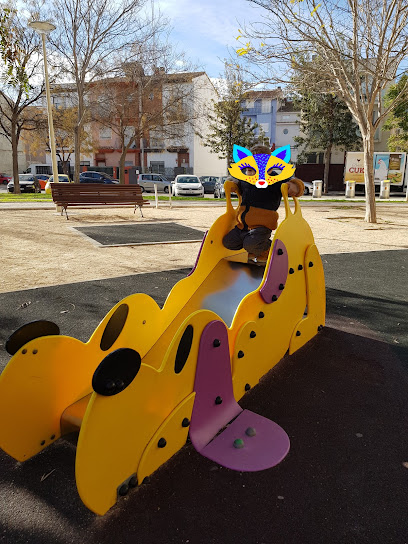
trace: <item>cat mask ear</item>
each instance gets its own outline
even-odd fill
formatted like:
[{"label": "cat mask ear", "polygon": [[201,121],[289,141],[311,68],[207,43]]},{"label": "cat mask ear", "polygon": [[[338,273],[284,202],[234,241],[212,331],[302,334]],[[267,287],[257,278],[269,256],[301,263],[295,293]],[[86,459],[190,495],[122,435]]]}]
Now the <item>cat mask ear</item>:
[{"label": "cat mask ear", "polygon": [[291,154],[290,145],[286,145],[286,146],[281,147],[274,150],[270,155],[275,156],[285,162],[289,162]]},{"label": "cat mask ear", "polygon": [[234,144],[233,149],[233,159],[235,163],[236,163],[245,158],[249,156],[253,156],[253,155],[250,150],[249,150],[245,148]]}]

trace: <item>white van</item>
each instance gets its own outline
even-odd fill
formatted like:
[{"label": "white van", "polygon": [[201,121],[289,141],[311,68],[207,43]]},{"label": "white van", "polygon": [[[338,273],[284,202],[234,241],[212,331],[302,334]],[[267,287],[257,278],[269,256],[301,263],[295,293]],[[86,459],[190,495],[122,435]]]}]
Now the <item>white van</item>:
[{"label": "white van", "polygon": [[48,164],[43,164],[38,163],[34,164],[31,164],[24,173],[28,174],[37,175],[43,174],[47,175],[51,175],[52,173],[52,166]]}]

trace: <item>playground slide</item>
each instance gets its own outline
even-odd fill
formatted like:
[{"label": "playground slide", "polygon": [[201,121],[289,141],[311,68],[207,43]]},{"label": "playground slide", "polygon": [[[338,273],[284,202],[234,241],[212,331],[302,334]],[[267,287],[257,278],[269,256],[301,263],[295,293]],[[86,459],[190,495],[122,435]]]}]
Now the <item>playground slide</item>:
[{"label": "playground slide", "polygon": [[[322,264],[309,226],[303,218],[297,198],[293,214],[285,190],[283,194],[286,216],[276,231],[266,267],[248,264],[246,251],[232,252],[223,247],[222,238],[236,223],[236,210],[227,191],[227,211],[214,224],[205,237],[193,272],[173,287],[162,309],[146,294],[134,294],[120,301],[101,322],[87,343],[59,334],[55,324],[41,321],[26,325],[12,335],[5,346],[12,358],[0,377],[0,448],[19,461],[27,460],[66,433],[79,431],[76,459],[76,478],[79,494],[87,507],[102,516],[130,488],[140,484],[185,444],[189,431],[193,446],[204,455],[235,470],[259,470],[276,465],[286,454],[290,445],[285,432],[276,424],[239,407],[237,400],[280,360],[286,352],[293,353],[313,337],[325,323],[325,290]],[[233,420],[233,424],[217,438],[218,432]]]}]

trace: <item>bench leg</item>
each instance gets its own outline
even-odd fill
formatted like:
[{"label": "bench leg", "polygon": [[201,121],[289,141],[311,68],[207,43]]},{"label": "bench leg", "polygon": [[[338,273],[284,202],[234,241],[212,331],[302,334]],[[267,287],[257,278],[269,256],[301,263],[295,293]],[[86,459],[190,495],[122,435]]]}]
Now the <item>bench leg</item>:
[{"label": "bench leg", "polygon": [[141,217],[145,217],[143,215],[141,206],[137,205],[135,205],[134,213],[135,215],[136,208],[139,208],[141,215]]},{"label": "bench leg", "polygon": [[64,208],[65,211],[67,220],[69,220],[69,218],[67,212],[67,207]]}]

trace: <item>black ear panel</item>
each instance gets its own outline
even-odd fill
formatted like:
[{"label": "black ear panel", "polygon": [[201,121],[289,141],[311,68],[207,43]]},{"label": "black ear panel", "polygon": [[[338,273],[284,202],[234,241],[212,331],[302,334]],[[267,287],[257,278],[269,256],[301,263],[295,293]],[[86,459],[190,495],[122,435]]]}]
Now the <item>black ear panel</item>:
[{"label": "black ear panel", "polygon": [[40,337],[52,335],[59,335],[60,331],[59,326],[52,322],[43,320],[38,320],[25,324],[10,335],[5,344],[5,349],[10,355],[14,355],[20,348],[32,340]]},{"label": "black ear panel", "polygon": [[191,349],[193,338],[193,325],[188,325],[185,330],[180,340],[175,360],[174,370],[176,374],[179,374],[183,369],[188,359]]},{"label": "black ear panel", "polygon": [[129,306],[126,304],[121,304],[115,311],[109,320],[106,326],[101,339],[100,346],[101,350],[106,351],[110,349],[119,336],[126,322],[129,310]]},{"label": "black ear panel", "polygon": [[104,358],[95,371],[92,380],[92,386],[95,392],[104,396],[110,396],[118,394],[131,384],[133,380],[139,372],[141,365],[141,358],[138,352],[129,348],[120,348],[110,353]]}]

